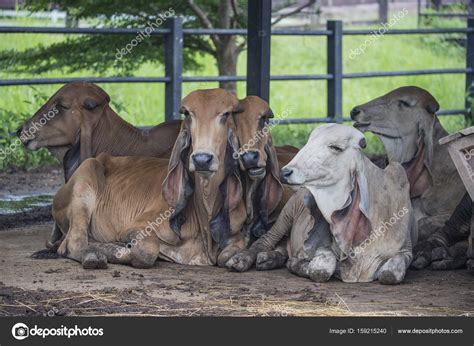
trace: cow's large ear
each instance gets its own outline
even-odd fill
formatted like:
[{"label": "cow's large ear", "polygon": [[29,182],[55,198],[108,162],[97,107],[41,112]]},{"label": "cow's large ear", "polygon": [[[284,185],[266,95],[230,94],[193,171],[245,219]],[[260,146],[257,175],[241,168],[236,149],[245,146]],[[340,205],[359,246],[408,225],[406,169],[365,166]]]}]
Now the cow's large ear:
[{"label": "cow's large ear", "polygon": [[283,193],[283,187],[279,179],[279,166],[275,149],[272,142],[270,134],[268,134],[268,140],[264,147],[267,156],[266,169],[266,175],[253,192],[253,196],[252,200],[247,202],[252,203],[253,209],[249,212],[253,221],[251,229],[251,234],[257,238],[261,237],[267,230],[269,217],[273,211],[277,208],[281,200]]},{"label": "cow's large ear", "polygon": [[265,193],[264,197],[266,201],[267,207],[267,214],[270,215],[277,207],[282,197],[283,191],[283,187],[279,179],[280,172],[279,167],[276,151],[273,145],[272,139],[270,134],[268,134],[268,139],[265,145],[265,151],[267,155],[267,159],[266,166],[267,174],[265,178]]},{"label": "cow's large ear", "polygon": [[331,216],[333,226],[331,230],[335,240],[342,252],[348,257],[354,249],[352,248],[363,242],[370,234],[372,226],[368,217],[369,199],[367,182],[364,176],[357,172],[353,183],[354,187],[349,196],[346,205],[343,209],[335,211]]},{"label": "cow's large ear", "polygon": [[231,222],[231,213],[239,207],[243,201],[243,189],[240,175],[240,171],[238,162],[234,157],[235,150],[238,146],[238,142],[231,128],[229,129],[228,136],[225,159],[225,163],[226,177],[219,187],[219,190],[224,199],[223,205],[216,215],[210,220],[210,229],[211,235],[214,241],[219,244],[220,248],[224,247],[230,234]]},{"label": "cow's large ear", "polygon": [[240,172],[238,161],[234,157],[238,147],[238,141],[232,129],[229,129],[228,135],[228,139],[226,151],[226,169],[228,169],[227,194],[227,203],[230,211],[234,210],[242,201],[243,197],[243,189],[241,181]]},{"label": "cow's large ear", "polygon": [[420,196],[432,185],[432,178],[429,167],[430,167],[431,157],[429,148],[431,139],[433,138],[425,139],[427,136],[423,133],[421,133],[417,143],[417,151],[415,157],[410,162],[403,164],[410,186],[410,197],[413,198]]},{"label": "cow's large ear", "polygon": [[80,160],[81,164],[85,160],[94,156],[95,154],[92,144],[92,138],[95,136],[101,137],[101,133],[95,133],[96,131],[100,131],[97,126],[101,118],[105,116],[107,112],[114,112],[109,106],[109,98],[107,94],[105,99],[100,103],[95,100],[88,98],[84,99],[82,107],[86,110],[82,112],[80,128]]},{"label": "cow's large ear", "polygon": [[65,178],[65,182],[68,182],[71,177],[75,171],[79,166],[81,162],[80,150],[81,144],[81,135],[79,130],[76,136],[75,142],[71,147],[65,154],[63,158],[63,167]]},{"label": "cow's large ear", "polygon": [[168,173],[162,185],[162,193],[164,198],[169,205],[175,209],[173,214],[170,219],[170,225],[173,231],[179,234],[182,224],[185,222],[184,213],[189,197],[193,194],[193,185],[186,168],[186,164],[188,157],[191,141],[190,133],[183,122],[181,130],[178,136],[172,151],[168,167]]}]

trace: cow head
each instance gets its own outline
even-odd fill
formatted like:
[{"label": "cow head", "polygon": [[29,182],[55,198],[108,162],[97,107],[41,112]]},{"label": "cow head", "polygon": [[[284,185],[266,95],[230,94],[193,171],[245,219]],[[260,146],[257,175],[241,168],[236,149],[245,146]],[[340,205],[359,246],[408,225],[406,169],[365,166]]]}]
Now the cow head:
[{"label": "cow head", "polygon": [[337,124],[327,124],[316,128],[311,134],[306,145],[302,148],[289,164],[281,169],[282,181],[288,184],[303,186],[311,192],[315,198],[317,204],[327,222],[332,224],[331,231],[342,251],[348,254],[351,247],[365,239],[370,232],[370,222],[368,218],[369,202],[368,183],[364,173],[365,157],[361,150],[366,144],[366,139],[361,132],[349,126]]},{"label": "cow head", "polygon": [[240,166],[247,179],[246,194],[247,213],[249,219],[252,224],[250,230],[253,235],[257,237],[261,236],[266,231],[268,219],[268,215],[277,207],[282,197],[283,189],[279,180],[279,167],[275,150],[273,144],[269,126],[269,121],[273,114],[267,102],[256,96],[250,96],[240,101],[243,113],[235,114],[236,132],[240,147],[239,150],[234,153],[234,157],[239,158]]},{"label": "cow head", "polygon": [[362,131],[370,131],[380,137],[384,144],[389,161],[399,162],[405,166],[410,183],[412,197],[419,195],[425,191],[431,183],[431,177],[430,173],[433,154],[433,141],[434,129],[438,121],[435,114],[439,109],[439,105],[435,98],[426,90],[412,86],[407,86],[396,89],[365,104],[352,108],[351,117],[355,122],[354,126]]},{"label": "cow head", "polygon": [[[193,185],[197,180],[207,185],[219,184],[219,194],[223,196],[224,202],[222,208],[214,218],[228,217],[228,213],[237,207],[242,198],[242,191],[238,163],[233,154],[237,147],[237,140],[235,136],[235,126],[232,114],[240,111],[238,99],[232,94],[222,89],[194,90],[182,100],[180,111],[185,117],[178,137],[171,155],[167,177],[163,184],[163,195],[168,204],[174,207],[176,211],[170,223],[174,230],[178,231],[184,222],[183,211],[193,191]],[[219,243],[223,239],[219,233],[212,237]],[[213,231],[212,220],[211,222],[211,234]],[[193,182],[191,175],[195,178]]]},{"label": "cow head", "polygon": [[63,86],[28,120],[22,125],[18,132],[21,141],[28,149],[33,150],[45,147],[50,148],[72,146],[76,141],[78,133],[82,130],[86,130],[96,124],[104,109],[108,104],[110,100],[109,96],[100,88],[96,85],[86,82],[73,82]]}]

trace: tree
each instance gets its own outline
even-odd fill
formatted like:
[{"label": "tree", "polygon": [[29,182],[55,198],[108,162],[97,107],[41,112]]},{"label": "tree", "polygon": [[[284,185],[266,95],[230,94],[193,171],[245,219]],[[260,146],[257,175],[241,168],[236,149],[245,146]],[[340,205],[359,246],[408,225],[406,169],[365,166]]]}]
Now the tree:
[{"label": "tree", "polygon": [[[3,70],[17,72],[40,73],[54,69],[62,70],[67,73],[87,69],[102,73],[113,71],[119,75],[126,75],[145,62],[163,62],[163,38],[159,36],[151,36],[141,41],[130,54],[126,54],[117,60],[117,49],[121,49],[132,39],[133,35],[86,35],[69,37],[64,41],[47,46],[42,45],[20,52],[13,50],[0,52],[0,65]],[[132,1],[116,0],[56,0],[53,5],[67,11],[68,15],[78,20],[90,20],[98,26],[111,27],[145,28],[171,8],[175,14],[185,17],[184,28],[246,28],[247,18],[247,1],[227,0],[202,0],[162,1],[136,0]],[[216,61],[219,75],[235,75],[239,54],[247,48],[245,38],[227,35],[213,35],[209,37],[192,35],[185,35],[184,53],[184,70],[194,70],[200,68],[196,58],[198,54],[210,54]],[[52,6],[50,0],[27,0],[26,5],[29,10],[34,11],[43,10]],[[314,4],[317,0],[310,0],[291,9],[286,13],[276,17],[273,24]],[[235,82],[220,82],[220,87],[235,92],[236,87]]]}]

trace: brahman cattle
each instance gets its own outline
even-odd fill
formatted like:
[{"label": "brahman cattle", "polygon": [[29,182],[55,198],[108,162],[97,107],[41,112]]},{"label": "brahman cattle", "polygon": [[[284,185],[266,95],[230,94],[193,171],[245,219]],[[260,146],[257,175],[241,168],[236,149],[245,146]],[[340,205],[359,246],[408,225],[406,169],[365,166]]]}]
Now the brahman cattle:
[{"label": "brahman cattle", "polygon": [[412,243],[416,241],[417,230],[409,194],[409,183],[403,168],[399,163],[391,163],[384,169],[377,168],[360,150],[365,146],[365,136],[353,127],[337,124],[328,124],[315,129],[310,136],[308,142],[281,172],[284,182],[300,188],[286,204],[273,227],[250,247],[231,258],[227,263],[227,267],[239,271],[248,270],[254,262],[259,252],[272,250],[285,236],[290,235],[288,268],[292,273],[318,281],[325,281],[334,275],[346,282],[364,282],[378,280],[384,284],[396,284],[402,281],[412,258]]},{"label": "brahman cattle", "polygon": [[148,157],[115,157],[105,154],[85,160],[71,178],[57,193],[53,201],[53,216],[59,228],[65,237],[58,249],[59,254],[80,262],[84,268],[105,268],[108,262],[127,264],[140,268],[152,266],[158,257],[178,263],[200,265],[223,265],[236,253],[244,248],[245,242],[242,228],[246,218],[238,161],[233,156],[237,144],[233,114],[239,111],[239,103],[236,97],[221,89],[194,91],[184,98],[180,110],[186,116],[173,149],[170,160]]},{"label": "brahman cattle", "polygon": [[[93,83],[83,82],[72,82],[61,87],[29,120],[24,123],[18,131],[18,136],[26,147],[31,150],[35,150],[45,147],[63,164],[66,182],[81,163],[88,158],[95,157],[102,153],[106,153],[116,156],[145,156],[165,158],[169,158],[181,125],[180,121],[167,122],[146,130],[138,129],[121,118],[109,105],[110,97],[105,91]],[[45,114],[53,110],[55,115],[45,122],[41,122]]]},{"label": "brahman cattle", "polygon": [[[19,137],[27,148],[34,150],[45,147],[63,164],[66,182],[74,172],[85,159],[92,157],[96,157],[101,153],[107,153],[114,156],[147,156],[164,158],[168,159],[181,126],[181,120],[167,122],[146,130],[139,129],[128,123],[112,110],[109,105],[110,97],[105,91],[93,83],[85,82],[73,82],[61,87],[18,131]],[[56,250],[61,241],[62,233],[54,224],[50,238],[46,243],[47,249],[35,252],[32,257],[41,259],[57,257]],[[282,162],[287,163],[297,151],[295,147],[287,146],[276,148],[277,155]],[[53,109],[52,117],[45,121],[44,115]]]},{"label": "brahman cattle", "polygon": [[[279,173],[280,167],[288,163],[297,153],[298,149],[291,146],[279,147],[278,159],[270,131],[269,122],[273,115],[268,103],[256,96],[249,96],[239,102],[243,111],[235,115],[236,133],[240,146],[237,155],[243,175],[244,196],[247,210],[247,220],[244,228],[250,243],[264,234],[276,220],[283,207],[294,192],[287,187],[283,187],[280,182]],[[287,259],[286,246],[280,246],[275,251],[262,254],[257,261],[257,270],[263,270],[283,266]]]},{"label": "brahman cattle", "polygon": [[355,122],[354,126],[363,131],[370,131],[377,135],[384,143],[389,162],[399,162],[404,166],[410,183],[410,193],[418,225],[420,241],[427,239],[430,235],[443,226],[450,216],[466,191],[446,148],[437,142],[448,134],[443,128],[435,114],[439,110],[439,105],[435,98],[427,91],[413,86],[408,86],[396,89],[365,104],[352,108],[351,117]]}]

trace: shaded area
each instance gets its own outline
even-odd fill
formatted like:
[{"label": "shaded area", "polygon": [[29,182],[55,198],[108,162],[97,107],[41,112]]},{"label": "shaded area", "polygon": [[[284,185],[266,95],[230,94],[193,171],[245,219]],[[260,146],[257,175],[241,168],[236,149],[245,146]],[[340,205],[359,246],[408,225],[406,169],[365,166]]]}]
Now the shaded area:
[{"label": "shaded area", "polygon": [[105,270],[83,270],[79,263],[67,259],[45,260],[32,260],[29,255],[42,247],[50,232],[52,223],[13,229],[0,233],[0,316],[25,315],[37,316],[42,315],[86,316],[105,315],[210,316],[335,316],[368,315],[374,316],[445,315],[474,315],[474,276],[465,270],[438,272],[426,270],[409,272],[403,284],[396,286],[383,286],[376,282],[371,283],[349,284],[333,279],[329,283],[318,284],[291,274],[285,269],[267,272],[233,273],[221,268],[178,265],[160,261],[152,269],[140,270],[125,266],[111,265]]}]

